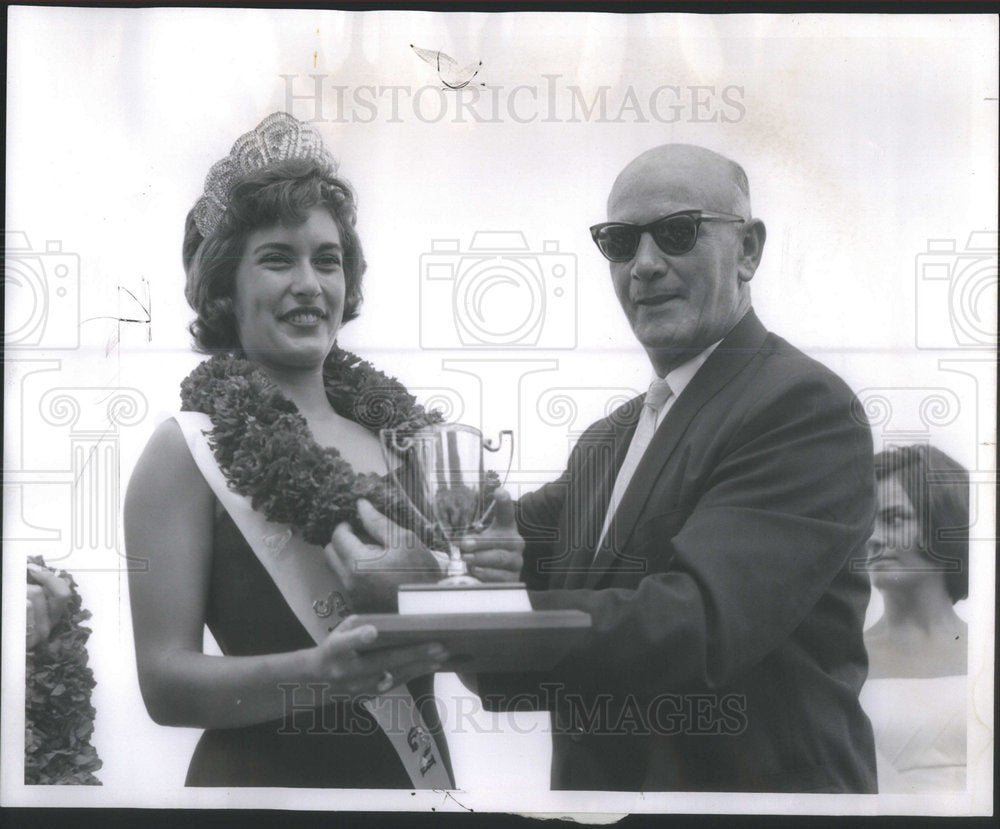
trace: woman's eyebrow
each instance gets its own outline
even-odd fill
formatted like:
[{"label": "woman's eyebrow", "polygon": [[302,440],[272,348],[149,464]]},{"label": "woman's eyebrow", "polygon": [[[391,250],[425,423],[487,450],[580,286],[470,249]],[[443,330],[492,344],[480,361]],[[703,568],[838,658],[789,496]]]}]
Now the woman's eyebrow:
[{"label": "woman's eyebrow", "polygon": [[253,250],[254,255],[264,250],[272,249],[276,249],[284,251],[291,250],[293,245],[287,243],[272,241],[267,241],[256,246]]},{"label": "woman's eyebrow", "polygon": [[[264,250],[273,249],[281,251],[289,251],[293,250],[295,246],[289,243],[276,241],[268,241],[262,243],[254,248],[252,253],[256,254]],[[339,251],[343,248],[339,243],[331,242],[324,242],[315,249],[318,251],[335,250]]]}]

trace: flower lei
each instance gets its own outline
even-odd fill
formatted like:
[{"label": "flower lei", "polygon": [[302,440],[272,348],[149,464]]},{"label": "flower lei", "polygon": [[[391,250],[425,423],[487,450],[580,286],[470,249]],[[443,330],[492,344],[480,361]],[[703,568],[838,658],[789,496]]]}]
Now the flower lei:
[{"label": "flower lei", "polygon": [[[400,496],[394,497],[380,474],[358,474],[336,449],[317,445],[296,405],[281,393],[276,384],[244,357],[228,354],[214,356],[197,366],[181,384],[182,410],[203,412],[210,417],[213,427],[208,439],[214,455],[231,488],[250,499],[253,507],[273,522],[287,524],[298,530],[307,542],[321,546],[328,544],[335,526],[344,520],[357,521],[356,500],[363,497],[399,522],[413,526],[413,517]],[[443,420],[439,411],[425,411],[399,381],[385,375],[357,356],[336,346],[323,365],[323,377],[327,397],[335,411],[377,434],[381,429],[395,428],[404,434]]]},{"label": "flower lei", "polygon": [[[96,684],[85,647],[92,630],[82,624],[92,616],[84,607],[75,581],[68,572],[48,568],[69,584],[71,593],[67,616],[54,626],[47,642],[41,642],[26,657],[24,784],[101,785],[101,781],[92,773],[102,768],[102,762],[90,741],[93,735],[96,712],[91,702],[91,693]],[[47,567],[41,556],[29,556],[28,561],[41,567]]]}]

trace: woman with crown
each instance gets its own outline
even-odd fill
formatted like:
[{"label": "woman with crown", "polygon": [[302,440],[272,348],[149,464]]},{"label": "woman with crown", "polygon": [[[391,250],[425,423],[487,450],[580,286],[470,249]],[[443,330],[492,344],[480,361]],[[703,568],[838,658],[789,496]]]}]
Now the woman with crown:
[{"label": "woman with crown", "polygon": [[[454,786],[432,694],[431,675],[448,656],[439,645],[379,648],[376,629],[348,618],[352,610],[381,609],[379,595],[362,607],[345,583],[349,575],[329,543],[334,530],[346,520],[384,545],[388,532],[399,529],[381,514],[391,510],[384,483],[387,468],[377,436],[381,428],[416,429],[440,419],[420,408],[402,386],[335,345],[339,327],[358,315],[365,263],[355,225],[355,198],[317,132],[286,114],[275,113],[237,141],[228,157],[211,167],[204,192],[187,218],[183,248],[187,299],[198,316],[190,327],[198,349],[211,355],[182,384],[182,411],[158,426],[136,467],[125,500],[126,545],[130,556],[147,564],[130,572],[130,591],[140,684],[147,711],[159,724],[206,728],[188,770],[187,785],[446,789]],[[395,545],[407,562],[404,581],[439,578],[438,561],[410,532]],[[201,647],[206,624],[225,655],[207,655]]]}]

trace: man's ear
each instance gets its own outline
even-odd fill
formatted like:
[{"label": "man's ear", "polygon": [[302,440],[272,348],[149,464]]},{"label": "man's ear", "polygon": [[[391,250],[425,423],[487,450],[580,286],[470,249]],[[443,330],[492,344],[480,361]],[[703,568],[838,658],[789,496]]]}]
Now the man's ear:
[{"label": "man's ear", "polygon": [[737,273],[741,282],[749,282],[753,277],[760,262],[766,238],[766,229],[764,223],[759,219],[750,219],[744,227],[742,245],[737,264]]}]

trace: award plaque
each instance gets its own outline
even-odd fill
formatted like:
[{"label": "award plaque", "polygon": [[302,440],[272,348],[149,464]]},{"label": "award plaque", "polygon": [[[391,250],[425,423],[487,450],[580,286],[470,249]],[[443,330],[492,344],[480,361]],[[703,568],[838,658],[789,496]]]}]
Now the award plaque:
[{"label": "award plaque", "polygon": [[449,655],[442,670],[463,673],[541,671],[552,667],[575,645],[581,642],[591,626],[590,614],[575,610],[553,610],[549,611],[396,614],[367,614],[359,617],[359,622],[374,625],[380,633],[372,650],[385,647],[438,642],[445,647]]}]

